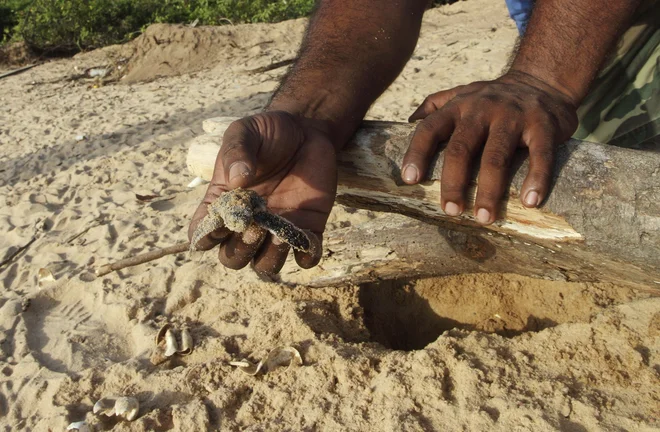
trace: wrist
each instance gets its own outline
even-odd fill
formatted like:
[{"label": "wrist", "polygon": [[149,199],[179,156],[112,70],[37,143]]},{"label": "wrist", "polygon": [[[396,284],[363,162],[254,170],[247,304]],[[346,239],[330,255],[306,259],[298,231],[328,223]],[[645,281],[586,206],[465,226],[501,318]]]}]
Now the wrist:
[{"label": "wrist", "polygon": [[532,68],[514,64],[512,67],[502,78],[511,78],[536,88],[548,94],[558,97],[564,102],[577,109],[584,95],[569,86],[563,84],[561,80],[554,77],[550,74],[539,72]]},{"label": "wrist", "polygon": [[336,94],[325,89],[316,88],[309,91],[295,91],[296,95],[292,96],[279,91],[274,95],[264,111],[284,111],[310,122],[313,126],[328,136],[337,150],[341,150],[354,134],[362,120],[362,116],[355,114],[351,114],[351,110]]}]

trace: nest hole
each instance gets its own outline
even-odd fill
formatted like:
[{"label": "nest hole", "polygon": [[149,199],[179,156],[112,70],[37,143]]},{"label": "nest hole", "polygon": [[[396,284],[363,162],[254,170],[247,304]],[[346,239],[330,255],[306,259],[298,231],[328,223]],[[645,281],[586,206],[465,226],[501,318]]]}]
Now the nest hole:
[{"label": "nest hole", "polygon": [[567,322],[587,322],[592,315],[602,308],[624,300],[609,296],[602,290],[580,284],[545,281],[509,275],[463,275],[452,277],[411,280],[392,280],[360,285],[359,300],[364,313],[364,322],[371,335],[371,340],[377,342],[390,349],[410,351],[421,349],[433,342],[445,332],[454,329],[472,330],[498,334],[505,337],[512,337],[527,332],[535,332]]}]

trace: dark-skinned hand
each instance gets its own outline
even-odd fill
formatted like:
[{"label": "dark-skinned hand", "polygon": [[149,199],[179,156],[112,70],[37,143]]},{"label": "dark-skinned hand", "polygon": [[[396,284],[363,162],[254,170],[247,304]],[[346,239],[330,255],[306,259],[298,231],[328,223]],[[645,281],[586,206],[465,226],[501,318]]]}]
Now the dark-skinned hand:
[{"label": "dark-skinned hand", "polygon": [[537,207],[543,202],[549,192],[557,146],[569,139],[578,126],[576,108],[570,97],[528,74],[517,72],[510,72],[493,81],[478,82],[429,95],[408,121],[420,120],[403,161],[402,180],[409,184],[416,184],[425,177],[430,163],[442,142],[447,141],[441,179],[441,204],[446,214],[458,217],[466,208],[466,193],[470,180],[472,165],[481,154],[481,160],[474,214],[480,224],[491,224],[496,220],[499,204],[508,188],[509,170],[515,150],[522,145],[529,149],[529,170],[521,190],[521,202],[527,207]]},{"label": "dark-skinned hand", "polygon": [[[258,114],[233,122],[223,136],[223,142],[215,164],[214,173],[205,196],[193,217],[189,229],[189,238],[199,223],[207,215],[207,205],[224,192],[239,187],[253,189],[266,200],[269,210],[286,218],[299,227],[310,231],[317,246],[309,253],[295,251],[296,262],[303,268],[313,267],[320,261],[322,251],[321,237],[336,194],[336,159],[335,150],[321,122],[295,116],[285,112],[274,111]],[[274,275],[280,271],[286,260],[290,247],[263,229],[249,230],[244,234],[237,234],[223,228],[202,239],[198,244],[198,248],[206,250],[220,243],[219,260],[225,266],[232,269],[240,269],[252,262],[255,270],[260,273]]]}]

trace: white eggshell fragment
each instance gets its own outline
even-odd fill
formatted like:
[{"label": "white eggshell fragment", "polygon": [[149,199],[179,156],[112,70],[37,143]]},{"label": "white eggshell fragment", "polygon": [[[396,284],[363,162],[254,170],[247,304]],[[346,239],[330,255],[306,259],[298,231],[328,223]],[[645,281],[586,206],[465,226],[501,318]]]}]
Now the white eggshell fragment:
[{"label": "white eggshell fragment", "polygon": [[301,356],[297,349],[292,347],[276,347],[268,353],[266,359],[261,361],[256,365],[247,360],[235,361],[229,362],[230,365],[240,368],[244,372],[250,375],[256,375],[264,366],[266,371],[270,372],[280,367],[287,367],[287,370],[294,366],[299,366],[303,364],[303,361]]},{"label": "white eggshell fragment", "polygon": [[114,410],[116,415],[124,418],[129,421],[134,420],[137,416],[139,409],[139,403],[137,399],[133,397],[121,397],[116,400]]},{"label": "white eggshell fragment", "polygon": [[165,357],[169,357],[177,353],[178,349],[178,346],[176,338],[173,331],[170,329],[168,329],[165,335],[166,344]]},{"label": "white eggshell fragment", "polygon": [[39,268],[38,273],[37,280],[39,289],[45,287],[43,286],[51,282],[55,282],[56,280],[53,275],[51,271],[45,268]]},{"label": "white eggshell fragment", "polygon": [[67,431],[71,430],[75,430],[79,432],[93,432],[93,427],[90,425],[85,421],[81,421],[77,422],[74,422],[68,425],[67,430]]},{"label": "white eggshell fragment", "polygon": [[114,407],[116,402],[116,398],[103,398],[96,402],[93,408],[93,414],[101,414],[107,416],[112,416],[115,414]]},{"label": "white eggshell fragment", "polygon": [[254,364],[246,360],[240,361],[233,361],[228,363],[231,365],[237,367],[246,374],[254,376],[260,371],[263,365],[263,360],[256,364]]},{"label": "white eggshell fragment", "polygon": [[207,183],[207,181],[206,181],[200,177],[197,177],[191,181],[187,186],[189,188],[194,188],[203,184]]},{"label": "white eggshell fragment", "polygon": [[160,343],[164,338],[166,333],[170,328],[171,327],[169,323],[166,323],[161,327],[156,335],[156,337],[155,341],[156,345],[159,345]]},{"label": "white eggshell fragment", "polygon": [[192,336],[188,328],[184,328],[181,333],[181,348],[178,352],[179,354],[186,355],[190,354],[192,352],[194,344]]},{"label": "white eggshell fragment", "polygon": [[281,367],[286,367],[288,369],[295,365],[295,366],[299,366],[303,364],[302,358],[298,350],[292,347],[277,347],[270,351],[265,362],[266,367],[269,372]]}]

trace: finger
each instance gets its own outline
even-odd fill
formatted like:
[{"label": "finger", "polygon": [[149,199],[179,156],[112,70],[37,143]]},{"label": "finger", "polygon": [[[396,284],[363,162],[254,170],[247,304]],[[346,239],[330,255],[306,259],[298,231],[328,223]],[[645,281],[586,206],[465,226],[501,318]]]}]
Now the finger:
[{"label": "finger", "polygon": [[249,187],[254,178],[256,170],[256,157],[260,140],[259,134],[250,117],[232,122],[223,137],[223,143],[217,157],[215,170],[218,171],[218,165],[221,165],[225,176],[223,180],[231,189],[241,187]]},{"label": "finger", "polygon": [[254,257],[253,267],[256,272],[272,276],[280,272],[286,261],[290,248],[288,244],[281,241],[274,235],[269,235],[263,244],[261,248]]},{"label": "finger", "polygon": [[428,96],[409,118],[408,121],[413,122],[427,117],[434,112],[440,109],[456,96],[463,86],[438,92]]},{"label": "finger", "polygon": [[466,116],[460,122],[451,137],[444,152],[444,160],[441,178],[441,205],[445,213],[450,216],[458,216],[465,210],[465,193],[471,177],[471,163],[477,152],[482,146],[486,133],[486,127],[474,117]]},{"label": "finger", "polygon": [[236,270],[243,268],[251,262],[266,237],[266,230],[253,224],[241,235],[239,234],[232,235],[221,246],[219,252],[219,260],[225,267]]},{"label": "finger", "polygon": [[415,131],[403,160],[402,167],[402,180],[408,184],[418,184],[425,176],[431,161],[438,149],[440,142],[447,140],[450,136],[455,124],[454,109],[443,109],[434,113],[418,124]]},{"label": "finger", "polygon": [[515,151],[520,142],[520,131],[516,124],[503,124],[499,123],[491,126],[486,144],[482,155],[478,181],[478,188],[474,211],[478,223],[485,225],[493,223],[498,215],[499,204],[507,189],[509,176],[509,167]]},{"label": "finger", "polygon": [[323,252],[322,243],[322,234],[317,232],[316,233],[305,229],[305,231],[310,241],[310,251],[305,252],[294,250],[294,256],[297,263],[302,269],[308,269],[317,265],[321,260]]},{"label": "finger", "polygon": [[529,171],[523,183],[521,191],[521,199],[523,204],[527,207],[538,207],[545,199],[548,195],[550,188],[555,158],[555,134],[549,127],[537,126],[528,130],[523,136],[523,140],[527,145],[529,149]]},{"label": "finger", "polygon": [[307,269],[315,266],[320,262],[323,253],[322,244],[322,233],[326,224],[329,212],[322,211],[300,210],[285,210],[274,208],[270,209],[276,212],[282,217],[287,219],[294,225],[302,229],[309,240],[310,246],[309,250],[306,252],[294,249],[294,256],[298,265],[302,268]]}]

